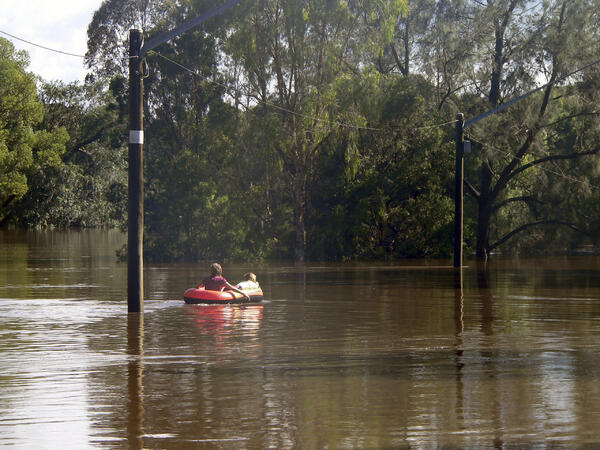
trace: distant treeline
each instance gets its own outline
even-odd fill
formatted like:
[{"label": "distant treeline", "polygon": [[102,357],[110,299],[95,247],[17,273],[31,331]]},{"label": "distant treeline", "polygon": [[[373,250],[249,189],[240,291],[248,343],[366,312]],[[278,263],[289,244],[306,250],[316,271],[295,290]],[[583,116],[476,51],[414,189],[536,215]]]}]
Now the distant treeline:
[{"label": "distant treeline", "polygon": [[[452,253],[455,117],[460,111],[469,119],[543,85],[536,93],[466,129],[472,150],[465,158],[465,238],[468,252],[483,258],[493,251],[530,253],[567,252],[596,243],[600,234],[600,122],[598,118],[600,75],[599,11],[595,0],[531,1],[338,0],[284,1],[244,2],[146,54],[145,103],[145,255],[155,260],[263,259],[333,260],[447,257]],[[104,1],[88,27],[88,76],[84,85],[46,82],[27,72],[27,55],[0,38],[0,225],[29,227],[122,227],[126,223],[128,108],[128,30],[143,27],[146,38],[156,36],[215,7],[213,1]]]}]

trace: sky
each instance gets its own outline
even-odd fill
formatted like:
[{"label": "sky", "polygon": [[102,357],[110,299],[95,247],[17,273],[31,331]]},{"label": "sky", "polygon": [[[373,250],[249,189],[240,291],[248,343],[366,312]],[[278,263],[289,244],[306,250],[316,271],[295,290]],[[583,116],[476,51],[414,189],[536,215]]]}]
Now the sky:
[{"label": "sky", "polygon": [[46,50],[18,40],[5,34],[8,33],[24,40],[46,47],[78,55],[84,55],[87,49],[87,28],[95,11],[101,6],[103,0],[0,0],[0,37],[10,40],[18,50],[27,50],[31,59],[28,71],[39,75],[47,81],[56,80],[61,80],[65,82],[83,81],[86,73],[82,57],[69,56]]}]

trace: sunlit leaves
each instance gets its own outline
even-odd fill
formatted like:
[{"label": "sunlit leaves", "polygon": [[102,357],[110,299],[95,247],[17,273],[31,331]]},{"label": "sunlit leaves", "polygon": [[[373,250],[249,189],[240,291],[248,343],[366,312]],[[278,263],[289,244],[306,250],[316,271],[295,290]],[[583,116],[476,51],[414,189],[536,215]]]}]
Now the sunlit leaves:
[{"label": "sunlit leaves", "polygon": [[41,122],[43,115],[43,105],[38,101],[34,76],[26,72],[27,58],[22,52],[16,52],[9,41],[0,38],[0,223],[8,218],[8,214],[15,201],[23,197],[28,192],[31,177],[39,167],[61,165],[61,158],[68,135],[64,129],[45,131],[35,131],[36,126]]}]

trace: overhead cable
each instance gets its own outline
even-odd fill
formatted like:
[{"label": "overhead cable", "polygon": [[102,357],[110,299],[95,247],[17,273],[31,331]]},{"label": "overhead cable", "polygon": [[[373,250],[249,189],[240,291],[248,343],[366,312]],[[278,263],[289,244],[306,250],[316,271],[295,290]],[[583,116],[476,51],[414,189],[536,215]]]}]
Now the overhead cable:
[{"label": "overhead cable", "polygon": [[63,54],[69,56],[81,58],[82,58],[86,57],[83,55],[71,53],[60,50],[55,49],[38,44],[16,36],[7,32],[0,30],[0,33],[8,36],[12,38],[43,49],[57,53]]},{"label": "overhead cable", "polygon": [[[312,119],[318,122],[322,122],[346,128],[371,131],[384,131],[384,129],[380,128],[365,127],[337,121],[332,121],[296,112],[272,103],[266,102],[258,99],[257,102],[278,110],[301,117]],[[197,72],[153,50],[148,51],[175,65],[197,77],[201,77]],[[213,80],[207,80],[210,82],[226,89],[232,89],[231,87]]]},{"label": "overhead cable", "polygon": [[600,63],[600,58],[571,72],[555,80],[549,82],[515,98],[471,119],[467,120],[464,125],[464,129],[490,116],[507,108],[513,104],[528,97],[533,94],[549,86],[557,84],[578,73],[588,68]]}]

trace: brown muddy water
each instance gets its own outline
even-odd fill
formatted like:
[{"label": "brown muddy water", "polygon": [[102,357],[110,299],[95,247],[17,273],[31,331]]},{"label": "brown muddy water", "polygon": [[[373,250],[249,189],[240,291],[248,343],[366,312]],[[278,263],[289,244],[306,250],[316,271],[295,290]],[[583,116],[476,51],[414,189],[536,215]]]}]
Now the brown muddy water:
[{"label": "brown muddy water", "polygon": [[126,264],[116,262],[115,251],[125,240],[118,232],[0,232],[0,237],[0,445],[21,448],[302,448],[568,448],[600,445],[600,259],[592,257],[493,260],[484,271],[469,260],[463,272],[463,290],[455,289],[451,261],[409,261],[390,264],[294,264],[224,265],[226,277],[236,282],[246,270],[255,270],[266,294],[263,304],[248,306],[185,306],[181,294],[205,275],[205,264],[145,265],[146,298],[144,315],[126,314]]}]

